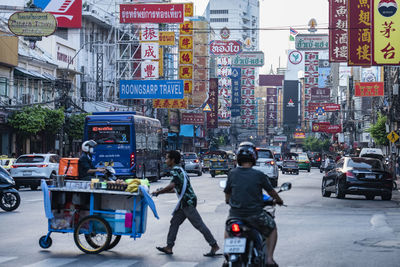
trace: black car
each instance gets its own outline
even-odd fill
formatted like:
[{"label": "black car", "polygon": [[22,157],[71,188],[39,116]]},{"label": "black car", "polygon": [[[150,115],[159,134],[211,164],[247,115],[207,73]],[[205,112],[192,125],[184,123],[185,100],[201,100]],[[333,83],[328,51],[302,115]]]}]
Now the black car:
[{"label": "black car", "polygon": [[382,200],[391,200],[392,196],[392,190],[393,182],[391,174],[385,170],[381,161],[373,158],[347,157],[342,157],[337,163],[335,168],[327,173],[323,178],[321,189],[323,197],[330,197],[331,193],[335,193],[337,198],[344,198],[346,194],[357,195],[364,195],[369,200],[373,200],[377,196],[381,196]]}]

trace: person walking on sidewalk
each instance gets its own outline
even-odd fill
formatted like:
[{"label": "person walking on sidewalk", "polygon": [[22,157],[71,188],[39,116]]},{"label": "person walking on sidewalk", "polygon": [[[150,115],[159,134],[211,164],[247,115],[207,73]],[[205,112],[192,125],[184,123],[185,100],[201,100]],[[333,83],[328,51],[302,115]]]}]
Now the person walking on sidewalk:
[{"label": "person walking on sidewalk", "polygon": [[203,234],[205,239],[211,247],[210,251],[203,255],[211,257],[216,255],[216,253],[219,249],[217,242],[206,225],[204,223],[196,208],[197,202],[197,198],[192,187],[188,176],[184,170],[179,166],[181,159],[181,154],[177,151],[168,151],[165,162],[168,167],[172,168],[171,172],[172,178],[170,183],[165,187],[152,192],[152,195],[157,196],[164,193],[169,193],[176,192],[178,199],[177,204],[173,212],[167,239],[167,246],[163,247],[155,247],[160,251],[166,254],[173,254],[172,250],[175,244],[176,237],[180,226],[185,220],[187,218],[194,227]]}]

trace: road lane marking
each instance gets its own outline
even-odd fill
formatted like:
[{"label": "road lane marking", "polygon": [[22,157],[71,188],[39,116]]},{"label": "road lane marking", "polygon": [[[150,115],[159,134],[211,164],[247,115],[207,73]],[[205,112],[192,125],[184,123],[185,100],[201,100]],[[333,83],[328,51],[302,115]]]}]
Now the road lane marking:
[{"label": "road lane marking", "polygon": [[199,263],[197,262],[177,262],[171,261],[173,262],[169,262],[161,266],[162,267],[193,267],[197,265]]},{"label": "road lane marking", "polygon": [[70,259],[72,258],[49,258],[29,265],[25,265],[25,267],[46,267],[50,266],[55,267],[65,265],[77,260],[76,258]]},{"label": "road lane marking", "polygon": [[18,258],[16,257],[4,257],[0,256],[0,265],[2,263],[16,259]]},{"label": "road lane marking", "polygon": [[112,260],[108,260],[99,264],[94,265],[97,267],[117,266],[120,267],[125,267],[133,265],[139,262],[140,261],[134,260],[116,259],[110,259]]},{"label": "road lane marking", "polygon": [[43,198],[39,198],[41,199],[33,199],[25,200],[25,202],[32,202],[43,201]]}]

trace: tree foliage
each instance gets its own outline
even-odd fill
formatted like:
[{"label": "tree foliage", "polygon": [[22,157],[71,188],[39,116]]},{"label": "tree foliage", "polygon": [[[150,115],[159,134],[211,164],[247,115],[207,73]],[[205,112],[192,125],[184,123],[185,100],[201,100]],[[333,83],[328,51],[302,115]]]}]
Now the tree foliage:
[{"label": "tree foliage", "polygon": [[45,115],[45,129],[46,133],[55,134],[60,130],[64,122],[64,118],[65,118],[63,109],[58,109],[54,110],[48,109],[44,109]]},{"label": "tree foliage", "polygon": [[381,113],[378,113],[378,118],[376,123],[370,127],[370,128],[366,131],[370,133],[373,139],[377,145],[388,145],[388,142],[386,130],[386,125],[387,117],[382,115]]},{"label": "tree foliage", "polygon": [[310,136],[306,138],[304,142],[304,147],[306,151],[309,151],[320,152],[329,150],[330,142],[330,140],[328,139],[320,139],[313,136]]},{"label": "tree foliage", "polygon": [[66,132],[68,136],[74,140],[76,140],[83,139],[84,129],[84,125],[85,119],[88,114],[87,113],[84,113],[80,114],[74,114],[67,118],[67,123]]}]

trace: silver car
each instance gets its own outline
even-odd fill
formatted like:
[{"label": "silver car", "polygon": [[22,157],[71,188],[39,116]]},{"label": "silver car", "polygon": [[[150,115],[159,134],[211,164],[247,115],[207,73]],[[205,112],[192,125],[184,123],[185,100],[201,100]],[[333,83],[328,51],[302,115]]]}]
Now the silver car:
[{"label": "silver car", "polygon": [[254,168],[261,171],[268,176],[271,183],[273,187],[277,187],[278,183],[279,173],[275,158],[274,159],[274,154],[271,150],[263,148],[257,148],[258,155],[258,159]]},{"label": "silver car", "polygon": [[202,174],[202,165],[196,153],[191,152],[187,153],[183,153],[183,157],[185,165],[185,171],[188,173],[195,173],[199,176],[203,175]]},{"label": "silver car", "polygon": [[58,173],[60,157],[55,154],[25,154],[17,158],[17,159],[10,169],[10,173],[16,183],[16,187],[25,186],[30,186],[31,190],[36,190],[39,185],[40,185],[41,179],[47,179],[45,180],[53,179]]}]

